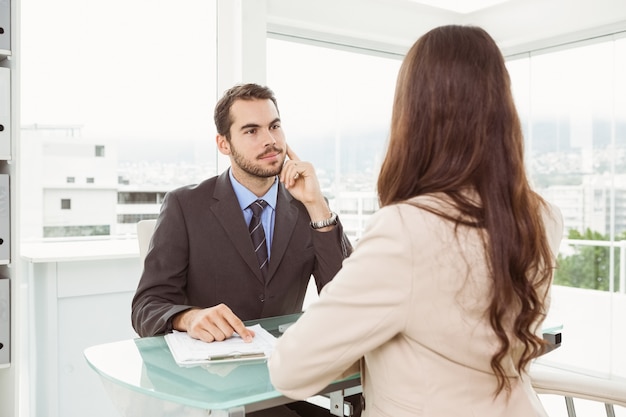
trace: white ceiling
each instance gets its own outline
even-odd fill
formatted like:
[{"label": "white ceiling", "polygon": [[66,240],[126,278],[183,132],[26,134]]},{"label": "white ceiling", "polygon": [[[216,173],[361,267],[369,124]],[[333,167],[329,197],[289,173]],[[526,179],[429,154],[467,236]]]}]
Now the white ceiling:
[{"label": "white ceiling", "polygon": [[474,12],[499,4],[504,3],[511,0],[410,0],[418,3],[458,13],[470,13]]}]

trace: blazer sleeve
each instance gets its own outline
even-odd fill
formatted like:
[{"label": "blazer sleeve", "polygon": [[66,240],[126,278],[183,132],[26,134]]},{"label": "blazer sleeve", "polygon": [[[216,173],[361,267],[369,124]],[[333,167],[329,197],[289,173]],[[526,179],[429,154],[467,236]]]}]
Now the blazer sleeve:
[{"label": "blazer sleeve", "polygon": [[164,199],[161,210],[144,264],[144,269],[132,302],[131,318],[133,327],[138,334],[143,337],[166,333],[172,330],[171,320],[174,315],[192,307],[186,304],[185,290],[189,253],[187,230],[183,213],[176,193],[167,193]]},{"label": "blazer sleeve", "polygon": [[[334,279],[323,290],[319,300],[312,304],[297,322],[280,338],[268,363],[272,384],[286,396],[296,399],[303,399],[315,394],[340,376],[368,352],[385,343],[404,328],[408,314],[412,269],[411,244],[402,224],[400,212],[396,207],[389,206],[380,210],[369,220],[368,227],[351,256],[344,261],[343,267]],[[341,322],[336,321],[341,316]]]}]

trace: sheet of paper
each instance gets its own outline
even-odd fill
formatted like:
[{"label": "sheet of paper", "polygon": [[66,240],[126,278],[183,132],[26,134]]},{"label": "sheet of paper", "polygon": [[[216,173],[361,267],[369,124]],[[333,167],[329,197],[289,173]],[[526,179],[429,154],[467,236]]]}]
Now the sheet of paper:
[{"label": "sheet of paper", "polygon": [[219,363],[221,364],[236,361],[244,361],[266,359],[271,353],[277,339],[258,324],[248,328],[256,332],[252,342],[248,343],[244,342],[237,334],[223,341],[207,343],[191,337],[185,332],[175,332],[165,335],[166,342],[177,364],[184,366],[212,363]]}]

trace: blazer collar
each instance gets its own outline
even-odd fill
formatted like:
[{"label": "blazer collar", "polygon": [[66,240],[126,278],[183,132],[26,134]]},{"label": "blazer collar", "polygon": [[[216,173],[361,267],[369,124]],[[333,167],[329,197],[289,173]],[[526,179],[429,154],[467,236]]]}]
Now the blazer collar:
[{"label": "blazer collar", "polygon": [[[229,178],[227,169],[217,177],[215,189],[213,194],[214,202],[211,206],[211,210],[224,229],[239,253],[258,279],[262,282],[263,278],[259,269],[257,260],[248,233],[248,229],[244,219],[243,214]],[[294,231],[299,213],[298,207],[292,202],[296,202],[289,192],[279,182],[275,214],[275,225],[268,274],[268,282],[271,280],[287,250],[289,242]]]}]

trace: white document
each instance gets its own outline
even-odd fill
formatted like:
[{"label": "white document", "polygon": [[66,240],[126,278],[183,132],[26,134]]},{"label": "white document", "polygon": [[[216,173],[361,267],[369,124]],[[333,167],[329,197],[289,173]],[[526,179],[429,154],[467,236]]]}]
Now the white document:
[{"label": "white document", "polygon": [[185,332],[175,331],[164,336],[165,340],[177,364],[181,366],[189,366],[201,364],[220,364],[224,363],[267,359],[275,347],[276,338],[258,324],[248,328],[254,331],[255,335],[251,343],[247,343],[236,334],[226,340],[208,343],[191,337]]}]

